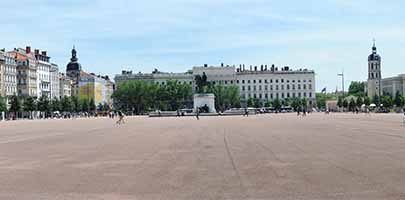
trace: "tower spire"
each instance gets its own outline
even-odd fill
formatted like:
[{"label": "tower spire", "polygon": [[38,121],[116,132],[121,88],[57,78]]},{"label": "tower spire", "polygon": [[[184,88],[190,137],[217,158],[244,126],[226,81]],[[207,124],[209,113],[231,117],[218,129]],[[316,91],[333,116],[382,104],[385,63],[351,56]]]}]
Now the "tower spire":
[{"label": "tower spire", "polygon": [[377,52],[376,41],[374,37],[373,39],[373,45],[372,50],[373,54],[376,54]]}]

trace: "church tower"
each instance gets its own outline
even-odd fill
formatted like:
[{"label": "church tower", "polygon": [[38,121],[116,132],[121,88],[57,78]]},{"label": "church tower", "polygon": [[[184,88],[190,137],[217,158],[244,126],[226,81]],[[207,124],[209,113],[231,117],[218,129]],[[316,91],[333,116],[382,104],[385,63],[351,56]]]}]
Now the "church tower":
[{"label": "church tower", "polygon": [[373,98],[375,95],[380,96],[381,94],[381,59],[380,55],[377,54],[377,49],[374,40],[372,49],[372,53],[368,58],[368,82],[367,93],[368,97]]},{"label": "church tower", "polygon": [[71,60],[68,64],[66,70],[66,72],[67,76],[75,80],[80,76],[80,73],[82,69],[81,65],[78,61],[77,54],[77,52],[74,46],[71,52],[72,55]]}]

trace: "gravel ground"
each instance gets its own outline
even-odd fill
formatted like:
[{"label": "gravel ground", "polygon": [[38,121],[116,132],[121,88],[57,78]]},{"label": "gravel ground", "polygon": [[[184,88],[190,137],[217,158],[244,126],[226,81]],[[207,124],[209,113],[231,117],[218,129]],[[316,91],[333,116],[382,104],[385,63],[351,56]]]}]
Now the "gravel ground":
[{"label": "gravel ground", "polygon": [[197,121],[194,117],[174,118],[161,118],[131,117],[126,119],[126,124],[118,127],[112,119],[86,119],[0,122],[0,199],[21,199],[25,200],[40,199],[161,199],[177,200],[188,199],[273,199],[290,200],[301,199],[316,200],[333,199],[396,200],[405,199],[405,127],[401,127],[402,116],[398,114],[374,114],[370,116],[349,114],[312,114],[305,117],[298,117],[294,114],[274,114],[256,116],[202,117]]}]

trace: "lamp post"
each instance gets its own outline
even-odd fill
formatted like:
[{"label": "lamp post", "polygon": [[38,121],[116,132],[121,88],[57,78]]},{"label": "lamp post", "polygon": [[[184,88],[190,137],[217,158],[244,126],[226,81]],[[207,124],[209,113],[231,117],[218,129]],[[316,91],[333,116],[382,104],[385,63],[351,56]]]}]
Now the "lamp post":
[{"label": "lamp post", "polygon": [[337,75],[342,77],[342,95],[343,97],[345,93],[344,88],[344,73],[343,70],[341,74],[337,74]]}]

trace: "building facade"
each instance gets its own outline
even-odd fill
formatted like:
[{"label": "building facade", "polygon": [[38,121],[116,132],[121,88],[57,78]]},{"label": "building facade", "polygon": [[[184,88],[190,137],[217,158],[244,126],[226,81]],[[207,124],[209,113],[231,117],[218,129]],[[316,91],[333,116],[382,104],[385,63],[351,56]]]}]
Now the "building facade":
[{"label": "building facade", "polygon": [[5,96],[4,85],[4,70],[5,64],[4,51],[0,51],[0,97],[1,97]]},{"label": "building facade", "polygon": [[64,74],[63,73],[59,73],[59,92],[60,98],[66,97],[70,97],[71,95],[71,88],[73,83],[72,79],[71,79]]},{"label": "building facade", "polygon": [[4,86],[5,96],[8,97],[13,96],[11,95],[17,94],[17,66],[16,59],[10,53],[6,52],[4,54],[5,63],[4,68]]},{"label": "building facade", "polygon": [[90,100],[93,99],[96,105],[100,104],[111,103],[111,94],[112,96],[111,88],[114,89],[114,84],[109,80],[108,76],[103,76],[97,75],[93,73],[87,73],[82,70],[82,66],[78,61],[77,52],[74,46],[71,52],[72,54],[70,61],[67,65],[66,70],[66,76],[72,80],[71,95],[76,96],[80,99],[86,99]]},{"label": "building facade", "polygon": [[255,66],[251,66],[247,70],[244,65],[239,65],[239,67],[231,66],[224,66],[222,63],[221,66],[208,66],[208,65],[193,67],[190,71],[183,73],[164,73],[155,71],[149,74],[137,73],[139,74],[133,74],[129,71],[123,71],[121,75],[116,75],[115,82],[117,85],[128,80],[143,80],[160,84],[164,84],[169,80],[176,80],[182,83],[186,83],[192,85],[194,92],[196,89],[196,85],[194,79],[196,75],[206,74],[208,81],[214,85],[218,84],[226,86],[230,86],[233,85],[239,87],[241,97],[245,100],[252,98],[258,99],[262,102],[269,100],[273,100],[277,99],[284,100],[288,98],[306,98],[311,105],[315,103],[315,71],[305,69],[293,70],[286,66],[279,69],[273,65],[268,68],[267,65]]},{"label": "building facade", "polygon": [[57,65],[52,63],[51,66],[49,76],[50,74],[50,95],[51,99],[59,99],[60,97],[60,90],[59,73],[58,67]]},{"label": "building facade", "polygon": [[37,61],[34,55],[31,51],[31,47],[26,47],[26,49],[19,48],[12,51],[9,53],[16,59],[17,65],[17,94],[20,96],[26,96],[37,97],[38,95],[37,65]]},{"label": "building facade", "polygon": [[51,97],[51,84],[50,73],[52,65],[50,62],[50,58],[51,57],[47,56],[47,52],[45,51],[40,52],[38,49],[36,49],[34,55],[37,61],[37,97],[45,96],[49,98]]},{"label": "building facade", "polygon": [[384,78],[382,81],[382,90],[383,94],[387,94],[393,96],[395,96],[398,91],[400,93],[398,94],[405,96],[405,74],[401,74],[399,75],[394,77]]}]

